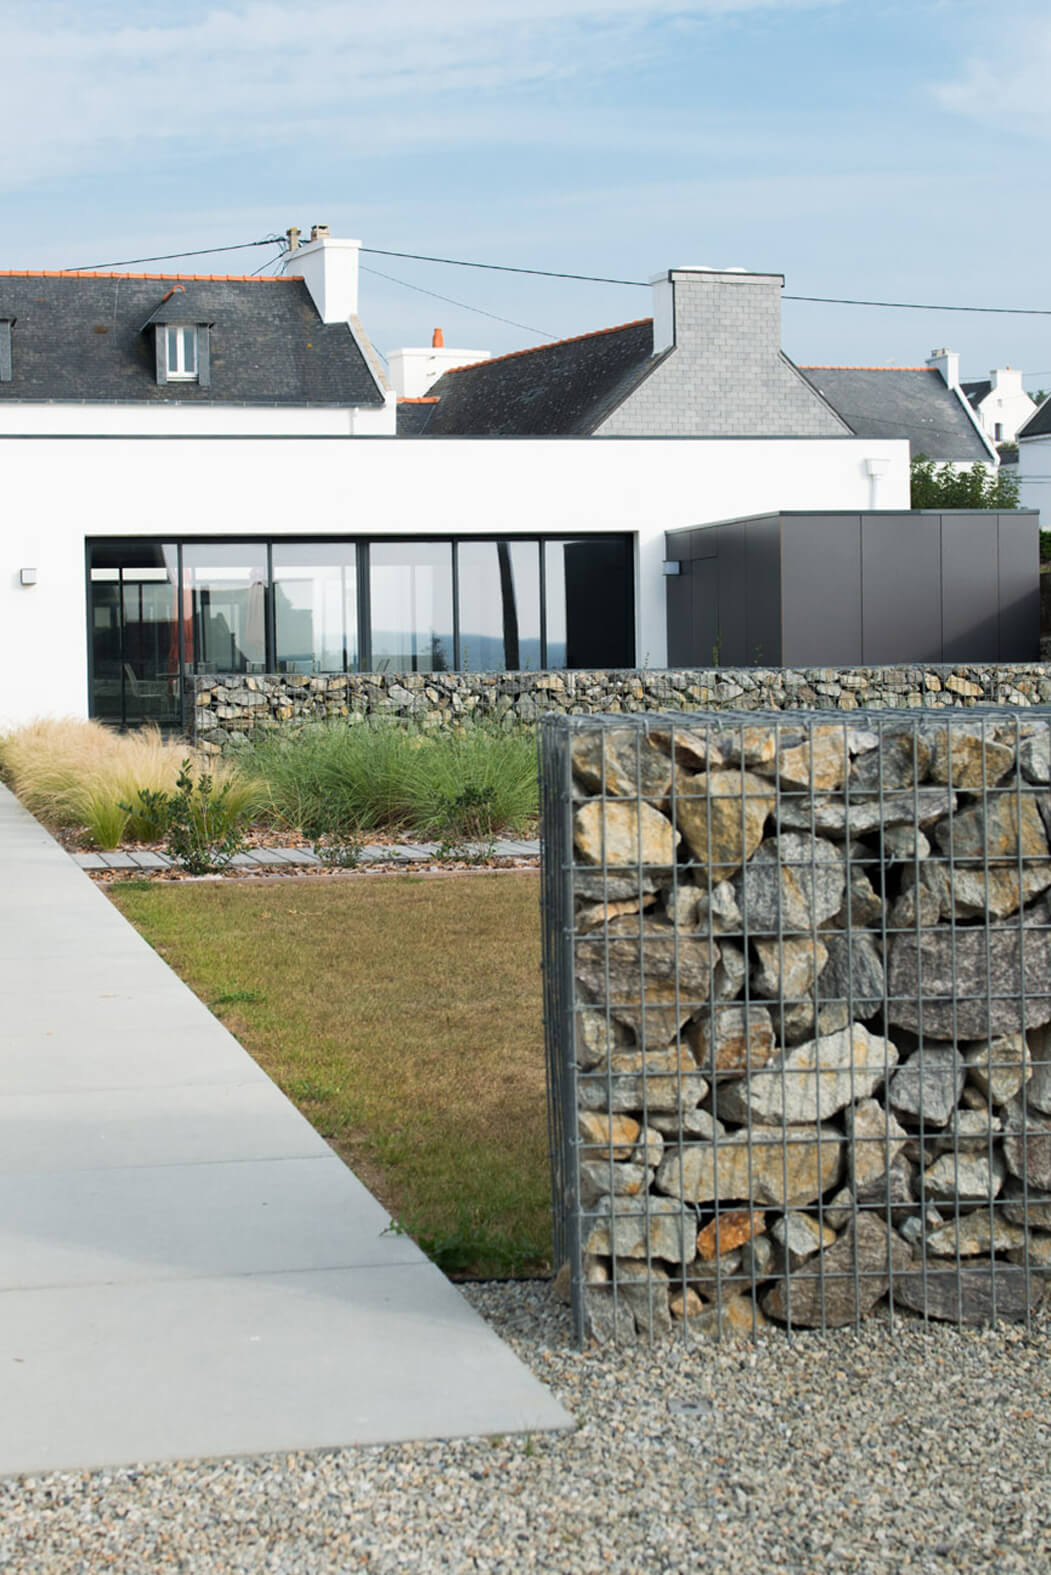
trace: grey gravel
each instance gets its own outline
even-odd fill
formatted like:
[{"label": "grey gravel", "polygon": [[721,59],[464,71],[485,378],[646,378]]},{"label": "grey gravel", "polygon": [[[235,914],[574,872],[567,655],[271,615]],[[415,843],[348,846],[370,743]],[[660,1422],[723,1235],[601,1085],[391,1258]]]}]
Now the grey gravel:
[{"label": "grey gravel", "polygon": [[564,1572],[568,1575],[696,1575],[713,1570],[745,1575],[785,1572],[1038,1572],[1051,1562],[1051,1325],[964,1331],[898,1318],[893,1334],[879,1321],[825,1334],[768,1334],[755,1346],[728,1342],[685,1348],[671,1338],[649,1349],[576,1353],[570,1343],[569,1317],[545,1282],[469,1286],[464,1293],[578,1418],[576,1433],[330,1451],[0,1480],[0,1569],[7,1575],[95,1575],[99,1572],[312,1575],[316,1572]]}]

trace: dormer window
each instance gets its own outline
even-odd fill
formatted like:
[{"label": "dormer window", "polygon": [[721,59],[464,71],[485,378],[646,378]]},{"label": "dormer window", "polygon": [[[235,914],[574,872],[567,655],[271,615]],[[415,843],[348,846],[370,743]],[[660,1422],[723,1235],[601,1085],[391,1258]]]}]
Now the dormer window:
[{"label": "dormer window", "polygon": [[169,324],[164,326],[167,372],[168,380],[196,381],[198,377],[198,329],[195,325]]}]

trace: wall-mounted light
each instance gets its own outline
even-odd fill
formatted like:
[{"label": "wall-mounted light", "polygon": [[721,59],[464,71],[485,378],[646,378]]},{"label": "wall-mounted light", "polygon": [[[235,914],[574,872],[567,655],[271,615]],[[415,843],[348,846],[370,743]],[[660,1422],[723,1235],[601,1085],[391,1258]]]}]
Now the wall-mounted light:
[{"label": "wall-mounted light", "polygon": [[681,575],[681,564],[680,560],[664,560],[662,563],[662,574],[669,577]]},{"label": "wall-mounted light", "polygon": [[19,578],[22,586],[33,586],[37,584],[38,576],[38,570],[34,567],[22,567],[19,572]]}]

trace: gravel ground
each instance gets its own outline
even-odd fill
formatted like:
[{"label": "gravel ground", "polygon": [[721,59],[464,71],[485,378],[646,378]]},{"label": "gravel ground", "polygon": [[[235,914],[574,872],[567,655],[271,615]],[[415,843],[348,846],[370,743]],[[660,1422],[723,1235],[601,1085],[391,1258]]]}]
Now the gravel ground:
[{"label": "gravel ground", "polygon": [[880,1323],[825,1335],[769,1336],[761,1343],[574,1353],[566,1315],[545,1283],[467,1286],[466,1294],[576,1416],[575,1433],[368,1448],[0,1481],[0,1571],[49,1575],[182,1571],[198,1575],[327,1575],[331,1572],[611,1572],[616,1575],[697,1575],[706,1571],[761,1572],[1047,1572],[1051,1563],[1051,1325],[972,1332],[899,1321],[893,1339]]}]

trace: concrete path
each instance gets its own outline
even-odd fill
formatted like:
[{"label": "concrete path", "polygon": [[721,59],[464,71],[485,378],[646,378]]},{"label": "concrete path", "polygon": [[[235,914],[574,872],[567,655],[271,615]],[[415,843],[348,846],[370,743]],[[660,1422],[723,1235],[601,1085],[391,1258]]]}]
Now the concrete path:
[{"label": "concrete path", "polygon": [[387,1214],[233,1039],[10,794],[0,792],[0,1473],[100,1467],[168,1459],[563,1428],[568,1415],[407,1238],[386,1234]]}]

